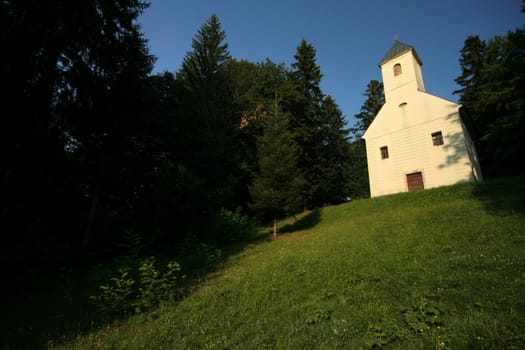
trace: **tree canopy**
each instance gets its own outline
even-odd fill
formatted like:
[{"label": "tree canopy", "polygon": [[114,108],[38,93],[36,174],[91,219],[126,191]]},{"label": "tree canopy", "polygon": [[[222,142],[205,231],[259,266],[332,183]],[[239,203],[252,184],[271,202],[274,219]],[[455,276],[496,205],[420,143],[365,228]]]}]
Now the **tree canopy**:
[{"label": "tree canopy", "polygon": [[463,73],[455,80],[461,87],[457,92],[460,96],[460,101],[468,111],[474,123],[475,129],[475,138],[484,174],[488,177],[521,173],[525,171],[521,160],[524,155],[524,146],[522,132],[525,128],[525,117],[524,113],[525,99],[525,31],[522,27],[503,36],[496,36],[486,41],[481,39],[477,36],[470,36],[465,40],[465,44],[460,53],[460,65]]},{"label": "tree canopy", "polygon": [[361,107],[360,112],[355,115],[356,122],[352,130],[353,133],[356,139],[360,138],[368,128],[384,104],[385,102],[383,83],[376,80],[371,80],[368,84],[364,93],[367,98]]},{"label": "tree canopy", "polygon": [[[351,129],[335,100],[321,89],[322,74],[316,58],[316,49],[304,39],[300,41],[290,67],[272,61],[256,62],[234,59],[228,49],[227,37],[217,16],[212,14],[196,33],[178,71],[152,74],[154,59],[136,19],[149,5],[139,0],[76,2],[56,0],[30,2],[0,1],[0,42],[6,54],[0,56],[3,120],[0,142],[5,156],[1,166],[0,197],[2,232],[8,232],[1,259],[31,261],[116,256],[131,236],[154,249],[169,249],[188,240],[218,243],[228,237],[221,214],[230,211],[267,219],[369,195],[364,142],[360,139],[384,102],[382,83],[372,80],[365,89],[365,101]],[[525,30],[519,29],[485,41],[476,36],[468,37],[460,54],[461,75],[457,79],[461,103],[468,109],[479,132],[475,138],[484,167],[494,176],[522,172],[524,116]]]}]

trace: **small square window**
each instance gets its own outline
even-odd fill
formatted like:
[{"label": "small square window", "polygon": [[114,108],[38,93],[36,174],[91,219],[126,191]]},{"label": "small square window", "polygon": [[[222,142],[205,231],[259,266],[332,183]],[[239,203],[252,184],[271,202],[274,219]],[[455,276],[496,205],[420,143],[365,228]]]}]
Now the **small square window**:
[{"label": "small square window", "polygon": [[381,156],[382,159],[386,159],[389,158],[388,147],[386,146],[384,146],[380,148]]},{"label": "small square window", "polygon": [[441,131],[439,131],[431,134],[434,146],[439,146],[444,144],[443,136]]}]

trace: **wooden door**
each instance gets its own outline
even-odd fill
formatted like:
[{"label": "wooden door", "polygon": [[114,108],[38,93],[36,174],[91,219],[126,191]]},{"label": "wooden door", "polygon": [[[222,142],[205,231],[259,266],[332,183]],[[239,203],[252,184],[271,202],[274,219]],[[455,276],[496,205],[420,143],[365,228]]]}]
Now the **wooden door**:
[{"label": "wooden door", "polygon": [[422,189],[424,189],[424,186],[422,172],[417,172],[409,174],[406,175],[407,181],[408,191],[414,191]]}]

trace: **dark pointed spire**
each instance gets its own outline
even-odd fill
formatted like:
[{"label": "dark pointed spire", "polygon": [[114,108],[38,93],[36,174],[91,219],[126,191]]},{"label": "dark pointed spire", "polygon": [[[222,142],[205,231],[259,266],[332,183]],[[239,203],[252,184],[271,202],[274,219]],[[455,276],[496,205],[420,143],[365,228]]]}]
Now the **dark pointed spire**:
[{"label": "dark pointed spire", "polygon": [[401,42],[397,40],[396,39],[393,45],[385,55],[381,61],[380,60],[379,66],[380,66],[387,61],[388,61],[408,51],[412,50],[415,57],[419,64],[422,65],[422,62],[417,53],[413,47],[407,44]]}]

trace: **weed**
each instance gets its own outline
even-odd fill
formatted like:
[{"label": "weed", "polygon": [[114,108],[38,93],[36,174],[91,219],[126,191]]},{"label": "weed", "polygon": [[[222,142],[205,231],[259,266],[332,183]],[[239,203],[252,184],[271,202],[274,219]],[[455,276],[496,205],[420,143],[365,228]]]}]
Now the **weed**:
[{"label": "weed", "polygon": [[310,314],[306,317],[305,322],[309,325],[313,325],[318,323],[324,320],[330,320],[330,311],[322,310],[316,310]]},{"label": "weed", "polygon": [[[175,293],[175,287],[177,278],[177,274],[180,270],[179,264],[174,261],[169,261],[163,273],[158,270],[155,257],[149,257],[140,262],[137,269],[138,273],[130,268],[123,269],[119,269],[119,276],[110,278],[110,282],[99,287],[99,294],[88,297],[103,314],[113,315],[118,314],[124,314],[132,311],[139,313],[159,304],[162,301],[172,299]],[[138,274],[138,281],[130,275],[130,272]]]},{"label": "weed", "polygon": [[[190,244],[184,263],[195,256],[217,269],[201,279],[191,294],[176,303],[164,303],[138,315],[132,315],[116,325],[81,335],[75,340],[58,345],[60,338],[52,345],[78,349],[103,348],[252,349],[265,348],[284,349],[524,349],[525,309],[525,285],[523,252],[525,248],[525,182],[523,178],[499,181],[494,189],[489,181],[479,185],[470,184],[351,202],[317,211],[314,220],[297,232],[294,227],[287,231],[288,240],[264,241],[246,246],[239,254],[226,256],[211,245]],[[120,272],[111,277],[123,280],[134,279],[133,289],[140,287],[140,271],[136,267],[123,276]]]},{"label": "weed", "polygon": [[418,298],[412,306],[402,311],[403,316],[406,323],[409,328],[416,333],[421,334],[429,331],[433,328],[443,325],[441,319],[442,312],[436,302],[426,296]]}]

